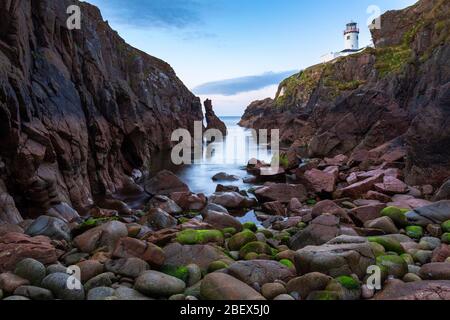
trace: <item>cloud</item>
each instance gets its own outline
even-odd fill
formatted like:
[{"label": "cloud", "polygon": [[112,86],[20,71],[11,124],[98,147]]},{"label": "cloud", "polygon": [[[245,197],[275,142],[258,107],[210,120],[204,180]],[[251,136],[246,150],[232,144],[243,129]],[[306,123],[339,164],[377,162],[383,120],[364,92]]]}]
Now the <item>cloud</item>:
[{"label": "cloud", "polygon": [[203,84],[193,88],[193,92],[198,95],[216,94],[219,95],[230,96],[245,92],[258,90],[279,83],[286,78],[297,72],[297,71],[292,71],[276,72],[267,72],[263,74],[216,81]]},{"label": "cloud", "polygon": [[201,14],[201,7],[205,4],[205,0],[129,0],[94,0],[93,3],[109,10],[114,13],[113,19],[118,23],[125,24],[137,27],[147,27],[151,26],[156,27],[182,29],[197,25],[202,24],[203,20]]},{"label": "cloud", "polygon": [[203,102],[207,98],[212,100],[214,109],[217,115],[222,116],[238,116],[242,115],[246,107],[252,102],[256,100],[260,100],[265,99],[269,97],[274,98],[275,95],[278,88],[277,84],[255,90],[244,92],[239,93],[235,95],[222,95],[218,94],[208,95],[199,95]]}]

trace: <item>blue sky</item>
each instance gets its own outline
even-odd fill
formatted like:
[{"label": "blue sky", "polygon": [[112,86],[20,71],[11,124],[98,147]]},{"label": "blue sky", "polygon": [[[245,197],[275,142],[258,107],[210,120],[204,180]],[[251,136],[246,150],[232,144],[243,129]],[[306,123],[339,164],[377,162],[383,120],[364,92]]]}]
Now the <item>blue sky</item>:
[{"label": "blue sky", "polygon": [[360,45],[370,44],[370,34],[366,26],[374,11],[367,13],[369,7],[375,5],[383,12],[393,9],[399,9],[414,4],[417,0],[214,0],[88,0],[100,8],[104,18],[130,44],[171,64],[183,82],[203,99],[207,97],[212,98],[218,115],[240,115],[248,104],[255,99],[262,99],[274,95],[278,83],[289,74],[319,62],[320,56],[326,53],[343,49],[343,31],[345,24],[351,20],[358,22],[362,31],[360,37]]}]

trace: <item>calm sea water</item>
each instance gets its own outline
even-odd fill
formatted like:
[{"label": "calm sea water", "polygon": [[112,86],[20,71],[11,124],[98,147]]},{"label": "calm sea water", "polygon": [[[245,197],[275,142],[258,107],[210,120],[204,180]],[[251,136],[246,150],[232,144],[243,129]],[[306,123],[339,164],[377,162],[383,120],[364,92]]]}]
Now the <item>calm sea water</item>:
[{"label": "calm sea water", "polygon": [[[253,131],[245,129],[236,124],[240,121],[240,117],[221,117],[228,129],[228,134],[223,141],[212,143],[209,147],[214,151],[209,154],[205,145],[203,155],[198,164],[194,164],[177,166],[172,163],[169,153],[156,155],[151,169],[154,173],[163,169],[167,169],[173,172],[183,181],[188,185],[192,192],[199,193],[203,193],[207,195],[214,193],[218,183],[237,186],[242,190],[246,190],[254,186],[243,182],[243,178],[248,176],[245,167],[251,158],[256,158],[268,162],[273,158],[270,150],[266,144],[258,144],[258,140]],[[222,182],[215,183],[212,179],[214,175],[221,172],[225,172],[240,177],[240,181]],[[251,212],[240,218],[244,221],[255,221],[254,215]]]},{"label": "calm sea water", "polygon": [[[209,147],[212,152],[208,152],[205,144],[202,158],[195,164],[177,166],[173,164],[170,157],[170,153],[155,155],[152,167],[152,172],[156,172],[163,169],[167,169],[173,172],[190,187],[193,192],[209,195],[214,192],[218,183],[226,185],[235,185],[242,189],[248,189],[252,185],[245,184],[242,179],[248,176],[245,167],[251,158],[256,158],[265,161],[270,162],[272,155],[270,150],[266,144],[258,144],[257,138],[252,131],[242,128],[236,124],[240,121],[240,117],[221,117],[228,129],[228,134],[221,142],[213,142]],[[221,172],[234,175],[242,178],[238,181],[226,182],[220,182],[216,183],[212,181],[212,177],[216,174]]]}]

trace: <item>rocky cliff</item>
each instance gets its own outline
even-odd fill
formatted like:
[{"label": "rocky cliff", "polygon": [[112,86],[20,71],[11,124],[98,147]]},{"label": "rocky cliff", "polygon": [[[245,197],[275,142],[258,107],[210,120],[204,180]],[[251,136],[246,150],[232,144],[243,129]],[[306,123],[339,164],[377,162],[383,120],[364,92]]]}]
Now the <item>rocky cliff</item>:
[{"label": "rocky cliff", "polygon": [[386,12],[382,17],[381,29],[372,31],[375,48],[369,48],[361,53],[335,60],[329,63],[313,66],[283,81],[280,85],[276,98],[253,102],[247,109],[241,121],[241,125],[254,128],[280,128],[283,141],[307,150],[306,156],[314,157],[333,156],[343,153],[349,155],[351,162],[366,162],[404,161],[407,182],[411,184],[433,183],[438,186],[450,173],[450,22],[450,2],[445,0],[421,0],[417,4],[403,10]]},{"label": "rocky cliff", "polygon": [[[97,8],[84,2],[64,0],[2,0],[0,7],[0,220],[14,222],[19,218],[17,208],[24,215],[40,215],[53,204],[63,201],[80,210],[93,201],[96,197],[114,194],[127,182],[134,169],[145,169],[151,160],[151,152],[169,147],[171,130],[182,127],[193,131],[193,121],[203,119],[201,103],[182,83],[168,64],[129,46],[103,19]],[[68,5],[79,5],[81,9],[81,30],[69,30],[66,25]]]}]

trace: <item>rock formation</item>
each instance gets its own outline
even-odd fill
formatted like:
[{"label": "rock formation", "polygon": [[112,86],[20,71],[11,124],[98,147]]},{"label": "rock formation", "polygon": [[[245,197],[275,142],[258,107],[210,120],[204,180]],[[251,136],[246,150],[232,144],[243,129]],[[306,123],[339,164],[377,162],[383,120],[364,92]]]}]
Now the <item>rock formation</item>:
[{"label": "rock formation", "polygon": [[227,135],[227,128],[223,121],[219,119],[216,115],[213,109],[212,102],[209,98],[204,101],[205,112],[205,116],[207,124],[207,130],[210,129],[216,129],[220,131],[224,136]]},{"label": "rock formation", "polygon": [[[6,186],[1,188],[0,217],[3,221],[4,210],[11,220],[17,220],[14,202],[22,214],[40,215],[51,205],[61,201],[69,203],[79,210],[91,203],[96,196],[113,194],[119,191],[134,169],[146,168],[150,161],[152,152],[171,147],[170,134],[175,128],[186,128],[193,132],[194,121],[203,119],[201,103],[182,83],[168,64],[128,45],[103,19],[97,8],[84,2],[64,0],[42,0],[36,1],[10,0],[0,2],[0,144],[0,178]],[[74,3],[81,8],[81,30],[69,30],[66,25],[68,7]]]},{"label": "rock formation", "polygon": [[308,150],[305,155],[321,157],[347,153],[352,161],[390,162],[405,161],[407,182],[414,184],[431,183],[438,187],[450,174],[450,128],[448,124],[450,108],[450,43],[449,22],[450,2],[441,0],[423,0],[412,6],[400,11],[390,11],[382,16],[382,29],[372,31],[375,48],[368,48],[361,53],[338,59],[328,63],[313,66],[283,81],[280,85],[276,98],[253,102],[247,109],[240,124],[246,127],[271,129],[280,127],[283,141],[303,146]]}]

